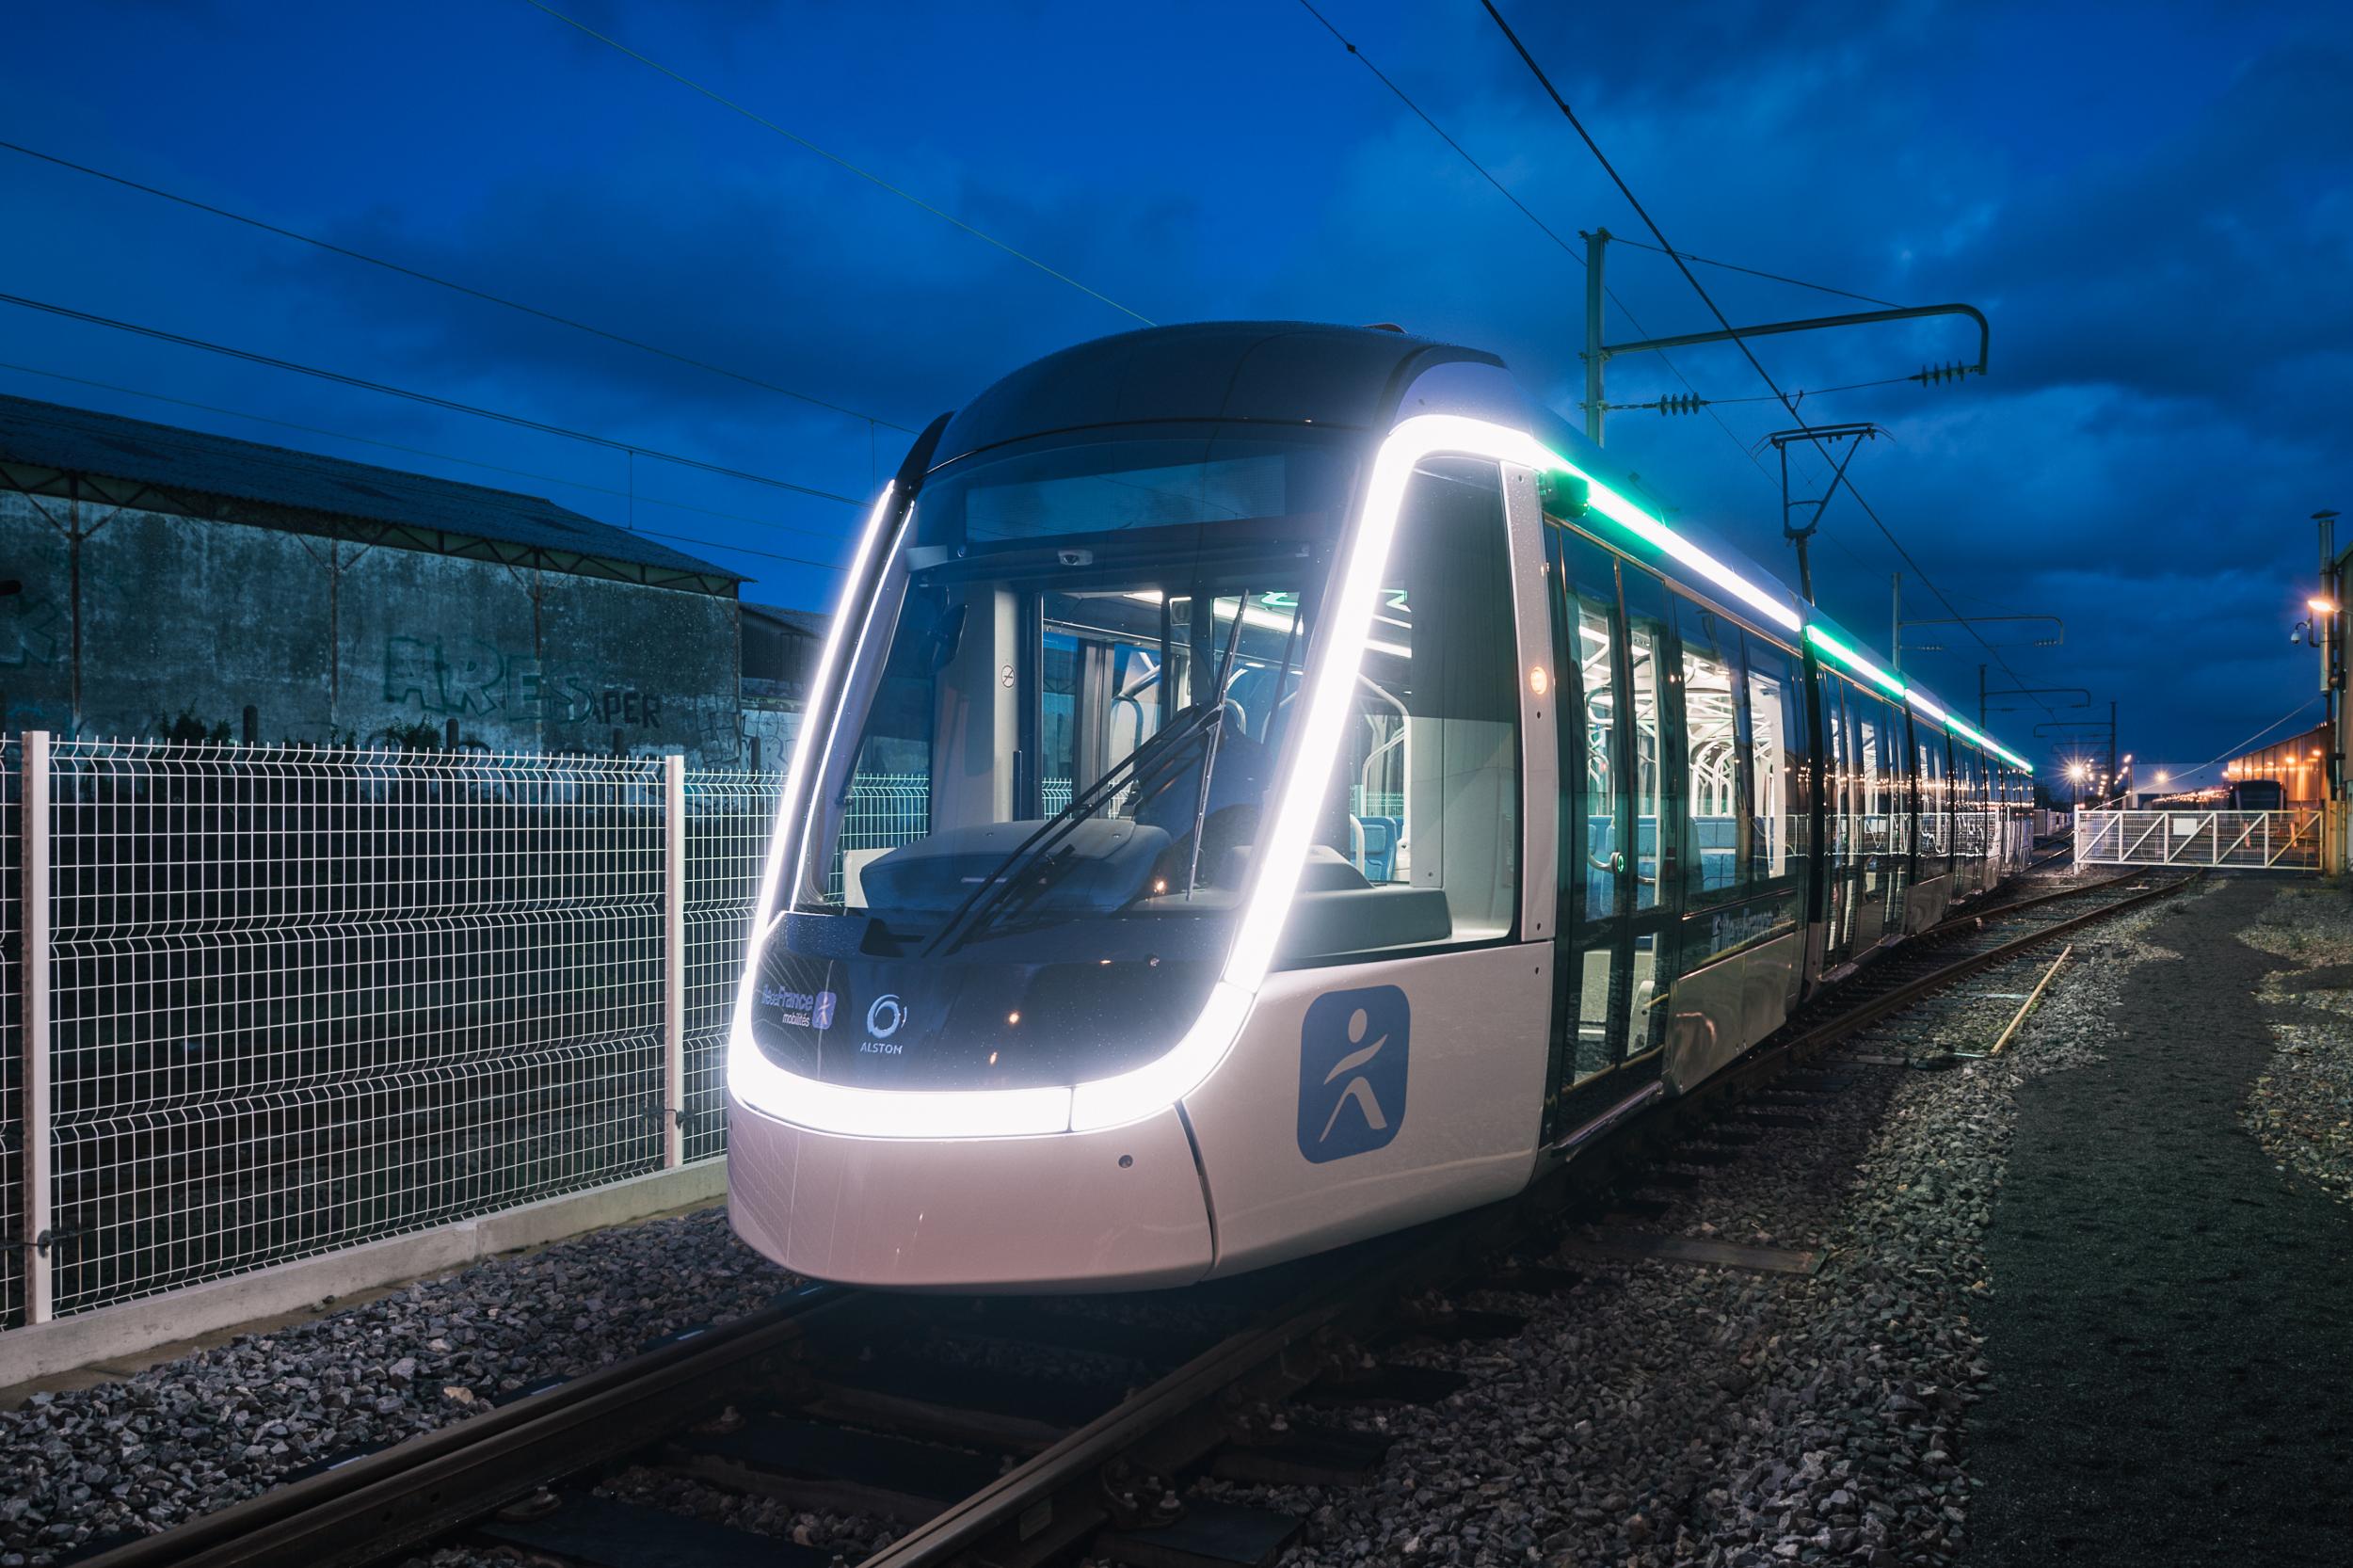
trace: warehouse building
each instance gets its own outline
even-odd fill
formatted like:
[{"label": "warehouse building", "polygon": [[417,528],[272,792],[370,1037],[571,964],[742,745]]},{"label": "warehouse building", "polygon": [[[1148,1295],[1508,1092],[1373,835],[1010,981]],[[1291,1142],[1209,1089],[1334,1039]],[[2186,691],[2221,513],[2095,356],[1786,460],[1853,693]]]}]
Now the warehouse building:
[{"label": "warehouse building", "polygon": [[635,754],[682,750],[698,766],[734,766],[780,764],[795,669],[785,644],[809,640],[792,612],[762,612],[756,621],[761,672],[747,710],[738,573],[537,498],[48,403],[0,396],[0,576],[21,585],[0,600],[0,712],[9,731],[40,727],[67,735],[200,735],[237,740]]}]

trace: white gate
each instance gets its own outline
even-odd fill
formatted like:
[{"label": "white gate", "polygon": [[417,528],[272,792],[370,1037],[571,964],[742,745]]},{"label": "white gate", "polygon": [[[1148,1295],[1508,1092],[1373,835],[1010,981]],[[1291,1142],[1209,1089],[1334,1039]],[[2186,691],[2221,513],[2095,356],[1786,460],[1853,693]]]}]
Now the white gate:
[{"label": "white gate", "polygon": [[2074,864],[2226,867],[2265,870],[2317,871],[2321,863],[2322,810],[2316,807],[2269,810],[2078,810],[2075,814]]}]

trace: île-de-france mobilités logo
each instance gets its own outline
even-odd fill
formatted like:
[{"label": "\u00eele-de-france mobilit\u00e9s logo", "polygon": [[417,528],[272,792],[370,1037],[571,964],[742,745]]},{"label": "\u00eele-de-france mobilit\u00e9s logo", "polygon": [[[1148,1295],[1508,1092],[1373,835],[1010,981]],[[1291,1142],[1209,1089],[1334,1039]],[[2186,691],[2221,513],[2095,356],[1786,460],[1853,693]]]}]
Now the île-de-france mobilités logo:
[{"label": "\u00eele-de-france mobilit\u00e9s logo", "polygon": [[1406,1111],[1410,1006],[1403,990],[1385,985],[1327,993],[1310,1004],[1303,1020],[1297,1139],[1301,1154],[1311,1162],[1324,1162],[1381,1148],[1396,1139]]}]

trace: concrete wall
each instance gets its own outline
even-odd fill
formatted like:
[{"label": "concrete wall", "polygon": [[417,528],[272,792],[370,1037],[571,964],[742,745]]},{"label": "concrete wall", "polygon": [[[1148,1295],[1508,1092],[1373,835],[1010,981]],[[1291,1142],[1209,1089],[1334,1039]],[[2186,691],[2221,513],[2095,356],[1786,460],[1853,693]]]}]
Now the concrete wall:
[{"label": "concrete wall", "polygon": [[152,735],[184,713],[239,738],[247,706],[256,709],[260,741],[381,743],[421,726],[493,750],[684,751],[697,765],[730,766],[749,760],[738,688],[737,606],[733,599],[0,489],[0,576],[21,579],[22,593],[0,600],[0,720],[8,730],[43,727],[67,734]]}]

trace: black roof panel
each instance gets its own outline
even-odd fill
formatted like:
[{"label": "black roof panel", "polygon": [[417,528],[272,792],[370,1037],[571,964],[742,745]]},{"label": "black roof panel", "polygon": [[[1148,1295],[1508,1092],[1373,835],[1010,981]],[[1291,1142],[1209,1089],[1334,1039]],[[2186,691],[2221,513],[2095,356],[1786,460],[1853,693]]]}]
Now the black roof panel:
[{"label": "black roof panel", "polygon": [[1295,322],[1220,322],[1153,328],[1082,344],[1044,357],[1001,379],[955,414],[936,449],[939,463],[1006,441],[1056,430],[1111,424],[1216,419],[1368,427],[1384,415],[1397,373],[1413,360],[1468,360],[1499,365],[1494,356],[1390,330]]}]

